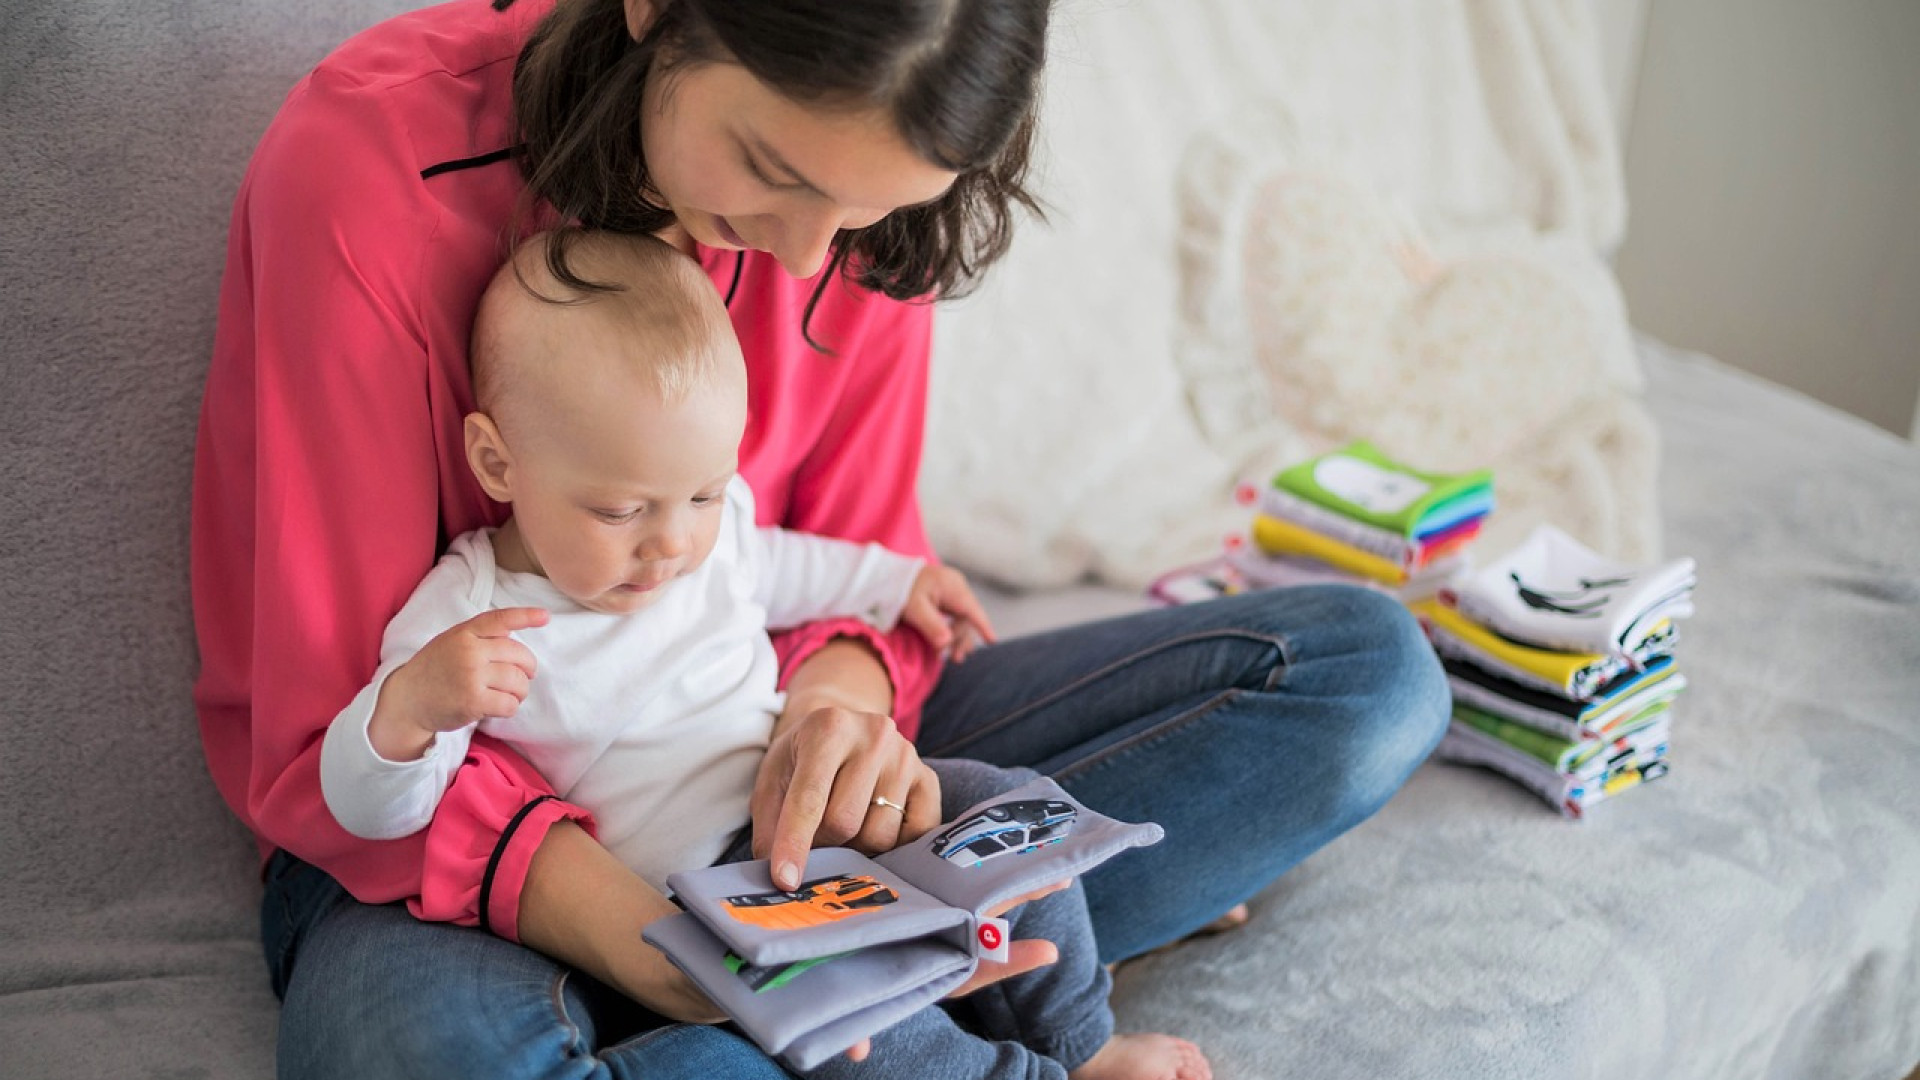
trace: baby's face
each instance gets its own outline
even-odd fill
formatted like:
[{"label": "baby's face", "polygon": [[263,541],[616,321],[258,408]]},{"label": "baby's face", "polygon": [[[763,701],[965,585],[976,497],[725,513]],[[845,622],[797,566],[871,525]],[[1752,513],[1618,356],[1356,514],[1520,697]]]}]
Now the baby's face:
[{"label": "baby's face", "polygon": [[656,391],[636,385],[543,417],[514,450],[513,513],[520,540],[536,569],[570,599],[592,610],[624,615],[651,605],[673,582],[702,566],[718,539],[727,484],[735,474],[745,419],[744,382],[722,375],[675,404],[663,403]]}]

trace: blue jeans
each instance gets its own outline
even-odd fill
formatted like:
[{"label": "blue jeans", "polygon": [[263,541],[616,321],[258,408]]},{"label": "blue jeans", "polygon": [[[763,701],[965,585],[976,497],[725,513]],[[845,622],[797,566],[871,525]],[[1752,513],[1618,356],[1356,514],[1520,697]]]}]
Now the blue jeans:
[{"label": "blue jeans", "polygon": [[[1083,878],[1086,907],[1103,961],[1133,956],[1183,936],[1252,894],[1382,805],[1439,741],[1448,715],[1445,681],[1416,624],[1398,604],[1358,587],[1320,586],[1249,594],[1216,602],[1141,614],[1008,641],[949,668],[926,708],[919,743],[925,756],[967,757],[1049,773],[1084,803],[1119,819],[1158,821],[1167,839],[1112,860]],[[787,1075],[743,1037],[727,1028],[669,1023],[598,982],[522,947],[471,929],[416,921],[400,905],[360,905],[326,874],[282,853],[271,862],[262,912],[263,938],[276,992],[282,995],[281,1077],[686,1077],[773,1078]],[[994,1008],[1006,1009],[1004,991],[988,991],[948,1012],[996,1037]]]},{"label": "blue jeans", "polygon": [[1008,641],[949,668],[925,707],[918,744],[924,756],[965,757],[1048,773],[1082,803],[1121,820],[1158,822],[1167,831],[1163,842],[1101,865],[1083,878],[1102,960],[1129,958],[1191,934],[1380,808],[1436,746],[1448,721],[1449,697],[1442,670],[1413,617],[1396,601],[1358,586],[1322,585],[1248,593],[1214,602],[1143,613]]},{"label": "blue jeans", "polygon": [[[281,851],[270,861],[262,926],[275,991],[283,997],[278,1069],[282,1077],[646,1077],[785,1077],[789,1075],[741,1036],[728,1029],[672,1023],[582,973],[479,930],[417,921],[400,905],[361,905],[325,873]],[[807,1074],[810,1080],[914,1075],[932,1080],[1063,1080],[1111,1037],[1110,976],[1098,960],[1082,889],[1077,885],[1007,912],[1013,936],[1054,941],[1060,961],[953,1001],[926,1008],[875,1036],[870,1057],[860,1064],[836,1057]],[[1031,777],[971,761],[935,761],[948,818]],[[750,834],[744,830],[720,862],[750,859]]]},{"label": "blue jeans", "polygon": [[279,851],[269,864],[262,914],[262,933],[274,989],[283,999],[278,1051],[279,1077],[379,1080],[386,1078],[568,1078],[785,1080],[789,1075],[743,1036],[727,1028],[670,1023],[603,984],[533,951],[476,929],[418,921],[401,904],[359,904],[326,873]]}]

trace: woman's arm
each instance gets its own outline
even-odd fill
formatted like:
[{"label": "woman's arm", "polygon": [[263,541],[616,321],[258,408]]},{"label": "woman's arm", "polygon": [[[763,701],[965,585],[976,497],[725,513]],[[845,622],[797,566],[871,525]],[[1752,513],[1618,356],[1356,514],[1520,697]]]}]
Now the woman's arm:
[{"label": "woman's arm", "polygon": [[[889,716],[893,694],[887,671],[867,642],[838,637],[807,657],[788,677],[788,699],[759,772],[751,802],[755,855],[770,859],[775,884],[796,889],[803,879],[807,852],[815,846],[848,845],[871,854],[887,850],[925,834],[941,821],[939,780]],[[875,795],[884,796],[905,810],[875,805]]]},{"label": "woman's arm", "polygon": [[[262,141],[235,204],[214,352],[204,398],[194,484],[193,596],[202,667],[195,691],[210,770],[228,802],[267,847],[282,847],[327,871],[363,902],[406,900],[423,919],[476,923],[515,938],[520,881],[548,825],[583,813],[551,797],[551,788],[515,754],[491,739],[475,736],[428,830],[400,840],[370,841],[349,835],[326,809],[320,777],[322,735],[377,670],[381,632],[433,564],[441,535],[477,525],[483,503],[462,490],[458,410],[441,389],[464,362],[464,331],[454,347],[438,329],[460,319],[427,319],[422,308],[477,294],[492,271],[492,243],[468,265],[443,253],[444,207],[423,193],[416,147],[385,86],[328,75],[324,67],[296,89]],[[478,183],[473,173],[452,173],[433,183]]]},{"label": "woman's arm", "polygon": [[678,907],[617,860],[597,840],[569,821],[550,827],[534,855],[520,895],[520,941],[530,947],[588,973],[665,1016],[693,1023],[717,1022],[725,1018],[697,988],[657,950],[641,940],[640,931],[654,920],[679,913]]}]

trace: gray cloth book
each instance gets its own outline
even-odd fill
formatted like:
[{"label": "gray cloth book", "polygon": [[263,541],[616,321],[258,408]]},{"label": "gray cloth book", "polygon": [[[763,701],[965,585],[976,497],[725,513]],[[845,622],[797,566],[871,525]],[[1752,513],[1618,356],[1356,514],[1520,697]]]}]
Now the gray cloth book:
[{"label": "gray cloth book", "polygon": [[762,1048],[804,1071],[942,998],[966,980],[983,956],[1001,946],[1002,927],[982,914],[1008,900],[1083,873],[1125,849],[1159,842],[1164,832],[1155,823],[1129,825],[1075,803],[1053,780],[1043,777],[982,802],[918,840],[872,859],[845,847],[815,850],[807,861],[807,880],[792,893],[774,888],[766,860],[715,866],[669,876],[668,885],[687,912],[654,922],[642,935],[681,969]]}]

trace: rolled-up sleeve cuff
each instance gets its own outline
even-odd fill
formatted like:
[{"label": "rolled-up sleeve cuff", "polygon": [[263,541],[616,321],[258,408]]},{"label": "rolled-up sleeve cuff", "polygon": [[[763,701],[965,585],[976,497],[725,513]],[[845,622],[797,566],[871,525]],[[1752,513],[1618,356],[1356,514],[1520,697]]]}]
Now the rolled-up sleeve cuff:
[{"label": "rolled-up sleeve cuff", "polygon": [[887,634],[858,619],[836,619],[814,622],[773,636],[781,670],[780,689],[785,690],[792,673],[799,664],[827,643],[841,636],[867,642],[878,655],[894,688],[893,720],[909,739],[917,733],[920,710],[940,670],[940,654],[919,633],[904,625]]},{"label": "rolled-up sleeve cuff", "polygon": [[520,899],[533,857],[552,825],[565,819],[578,822],[592,834],[596,830],[590,814],[533,784],[494,755],[470,754],[457,780],[443,800],[428,831],[428,848],[419,897],[409,903],[417,918],[478,926],[500,937],[517,942]]}]

